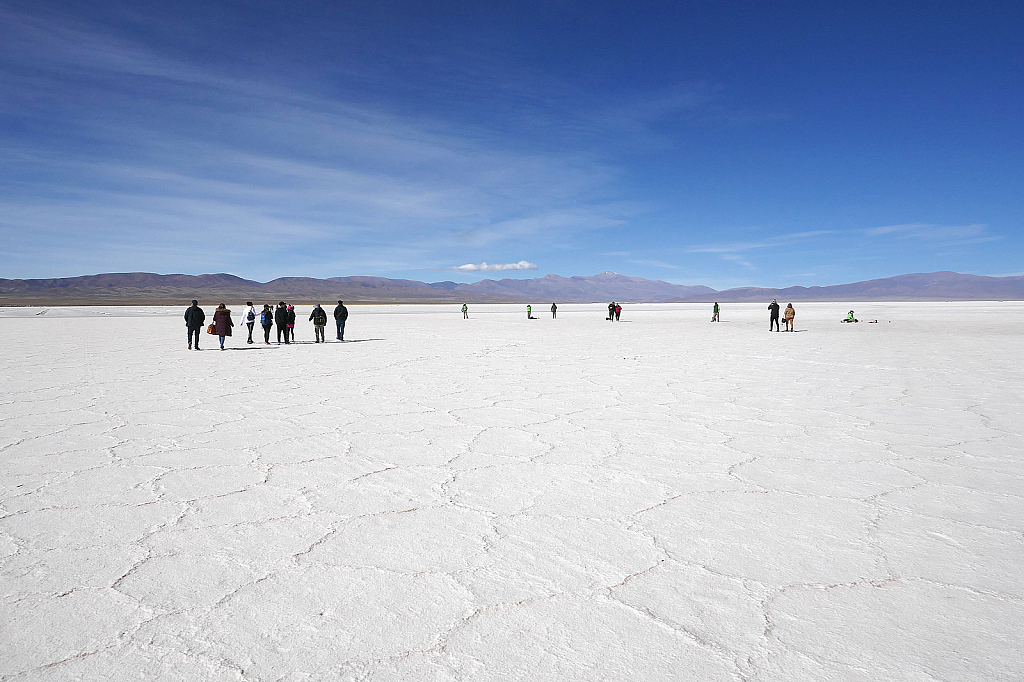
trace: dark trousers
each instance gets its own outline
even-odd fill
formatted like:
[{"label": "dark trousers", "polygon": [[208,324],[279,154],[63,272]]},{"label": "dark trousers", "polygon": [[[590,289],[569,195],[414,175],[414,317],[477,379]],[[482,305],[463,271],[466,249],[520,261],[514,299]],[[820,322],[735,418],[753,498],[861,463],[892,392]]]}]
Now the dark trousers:
[{"label": "dark trousers", "polygon": [[252,335],[254,327],[255,322],[247,322],[248,332],[248,343],[253,343]]},{"label": "dark trousers", "polygon": [[[188,338],[189,346],[198,349],[200,348],[199,343],[201,328],[199,327],[188,327]],[[193,334],[195,339],[193,345]]]},{"label": "dark trousers", "polygon": [[279,325],[277,328],[277,341],[280,345],[282,338],[282,333],[284,336],[284,343],[290,343],[289,338],[289,333],[288,329],[286,325]]},{"label": "dark trousers", "polygon": [[772,316],[770,319],[769,330],[772,331],[772,326],[774,323],[775,331],[780,331],[779,326],[779,316]]},{"label": "dark trousers", "polygon": [[325,325],[321,325],[317,324],[319,325],[314,325],[315,335],[317,343],[325,342]]},{"label": "dark trousers", "polygon": [[555,319],[556,319],[556,311],[552,311],[552,318]]},{"label": "dark trousers", "polygon": [[263,325],[265,341],[265,343],[269,343],[270,334],[273,327],[273,325]]},{"label": "dark trousers", "polygon": [[345,320],[341,320],[336,318],[337,332],[337,340],[343,340],[345,325],[346,324]]}]

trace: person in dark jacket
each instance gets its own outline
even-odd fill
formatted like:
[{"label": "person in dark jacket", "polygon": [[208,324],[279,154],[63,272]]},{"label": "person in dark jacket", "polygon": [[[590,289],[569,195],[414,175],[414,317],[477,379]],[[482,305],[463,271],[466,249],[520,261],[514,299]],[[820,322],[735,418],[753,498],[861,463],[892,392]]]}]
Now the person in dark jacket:
[{"label": "person in dark jacket", "polygon": [[265,344],[269,345],[270,334],[274,324],[274,313],[269,304],[264,304],[263,309],[259,316],[261,325],[264,331]]},{"label": "person in dark jacket", "polygon": [[614,320],[614,316],[615,302],[611,302],[613,303],[608,304],[608,315],[607,320]]},{"label": "person in dark jacket", "polygon": [[194,346],[195,350],[200,350],[199,340],[200,338],[200,333],[205,321],[205,313],[198,305],[198,300],[192,300],[192,305],[185,311],[184,316],[188,332],[188,349],[193,349],[193,334],[195,339]]},{"label": "person in dark jacket", "polygon": [[713,315],[712,322],[718,322],[720,313],[720,307],[718,302],[715,302],[713,308]]},{"label": "person in dark jacket", "polygon": [[287,307],[288,321],[288,333],[292,342],[295,342],[294,329],[296,319],[296,315],[294,310],[294,306],[290,305]]},{"label": "person in dark jacket", "polygon": [[768,309],[770,312],[770,317],[769,330],[772,331],[773,324],[776,331],[781,331],[779,327],[779,318],[780,306],[777,301],[775,299],[768,305]]},{"label": "person in dark jacket", "polygon": [[344,306],[343,301],[339,300],[338,304],[334,310],[334,317],[336,321],[337,329],[337,340],[344,341],[344,332],[345,326],[348,316],[348,309]]},{"label": "person in dark jacket", "polygon": [[553,302],[550,309],[552,314],[552,318],[556,320],[557,307],[555,303]]},{"label": "person in dark jacket", "polygon": [[224,350],[225,337],[233,335],[231,329],[234,326],[231,317],[231,312],[227,309],[225,304],[221,303],[215,311],[213,319],[215,327],[215,332],[219,337],[220,345],[220,349]]},{"label": "person in dark jacket", "polygon": [[327,323],[327,315],[324,309],[317,303],[308,320],[313,321],[316,339],[315,343],[325,342],[325,326]]},{"label": "person in dark jacket", "polygon": [[281,344],[282,334],[284,335],[284,344],[290,344],[288,330],[288,312],[285,302],[280,301],[276,310],[274,317],[277,328],[277,343]]}]

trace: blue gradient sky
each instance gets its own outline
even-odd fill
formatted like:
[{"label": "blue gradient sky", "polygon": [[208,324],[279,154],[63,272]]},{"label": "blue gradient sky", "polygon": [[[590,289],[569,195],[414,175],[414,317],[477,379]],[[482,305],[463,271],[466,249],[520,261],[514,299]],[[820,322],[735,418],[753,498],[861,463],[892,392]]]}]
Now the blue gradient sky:
[{"label": "blue gradient sky", "polygon": [[[59,277],[112,271],[229,272],[246,277],[374,275],[429,280],[614,272],[712,287],[830,284],[933,269],[1002,275],[1024,271],[1024,95],[1024,2],[651,2],[191,2],[72,2],[0,2],[0,277]],[[457,266],[523,262],[538,269],[491,271]]]}]

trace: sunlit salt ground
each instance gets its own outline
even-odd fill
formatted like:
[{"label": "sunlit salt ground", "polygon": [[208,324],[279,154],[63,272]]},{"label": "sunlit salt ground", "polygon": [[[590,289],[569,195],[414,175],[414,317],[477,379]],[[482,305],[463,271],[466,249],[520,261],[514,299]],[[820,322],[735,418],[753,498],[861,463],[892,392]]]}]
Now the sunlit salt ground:
[{"label": "sunlit salt ground", "polygon": [[[298,346],[247,346],[235,335],[223,353],[205,333],[203,352],[187,352],[183,308],[4,309],[0,423],[0,677],[4,680],[809,680],[1016,680],[1024,677],[1024,384],[1021,366],[1023,304],[797,304],[797,333],[768,334],[766,304],[723,306],[723,323],[710,324],[710,305],[626,305],[621,323],[606,323],[602,306],[562,306],[555,321],[539,301],[534,322],[520,306],[471,306],[468,321],[452,306],[353,306],[345,344],[313,345],[308,306],[299,310]],[[838,324],[852,306],[862,323]]]}]

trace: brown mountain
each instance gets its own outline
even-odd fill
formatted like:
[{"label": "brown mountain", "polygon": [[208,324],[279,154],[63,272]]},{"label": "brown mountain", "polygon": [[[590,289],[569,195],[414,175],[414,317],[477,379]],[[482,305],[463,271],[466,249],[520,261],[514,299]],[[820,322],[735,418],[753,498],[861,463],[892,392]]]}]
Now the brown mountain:
[{"label": "brown mountain", "polygon": [[207,305],[222,302],[238,303],[248,300],[261,303],[283,300],[294,303],[330,303],[339,299],[354,303],[482,303],[601,302],[615,300],[626,302],[730,302],[784,300],[788,301],[981,300],[1024,300],[1024,277],[988,277],[946,272],[912,274],[833,286],[774,289],[749,287],[718,291],[702,286],[686,286],[605,272],[592,276],[562,277],[554,274],[532,279],[485,280],[466,284],[451,282],[424,283],[419,281],[358,276],[328,278],[285,277],[262,283],[227,274],[192,275],[141,273],[114,273],[68,278],[38,279],[0,279],[0,305],[146,305],[183,304],[195,297]]},{"label": "brown mountain", "polygon": [[992,277],[971,275],[942,271],[942,272],[910,274],[840,285],[804,287],[798,286],[779,289],[744,287],[686,297],[676,300],[690,302],[768,302],[774,298],[783,301],[933,301],[960,300],[1024,300],[1024,277]]},{"label": "brown mountain", "polygon": [[493,302],[504,303],[540,301],[589,302],[616,299],[626,301],[661,301],[715,290],[703,286],[689,287],[606,272],[590,277],[562,277],[554,275],[533,279],[486,280],[470,284],[450,282],[427,283],[411,280],[358,276],[323,279],[300,277],[285,277],[262,283],[226,274],[194,275],[139,273],[114,273],[68,278],[46,279],[0,279],[0,305],[142,305],[179,304],[196,298],[205,303],[254,301],[262,303],[283,300],[294,303],[330,303],[339,299],[354,303],[413,302],[430,303]]}]

